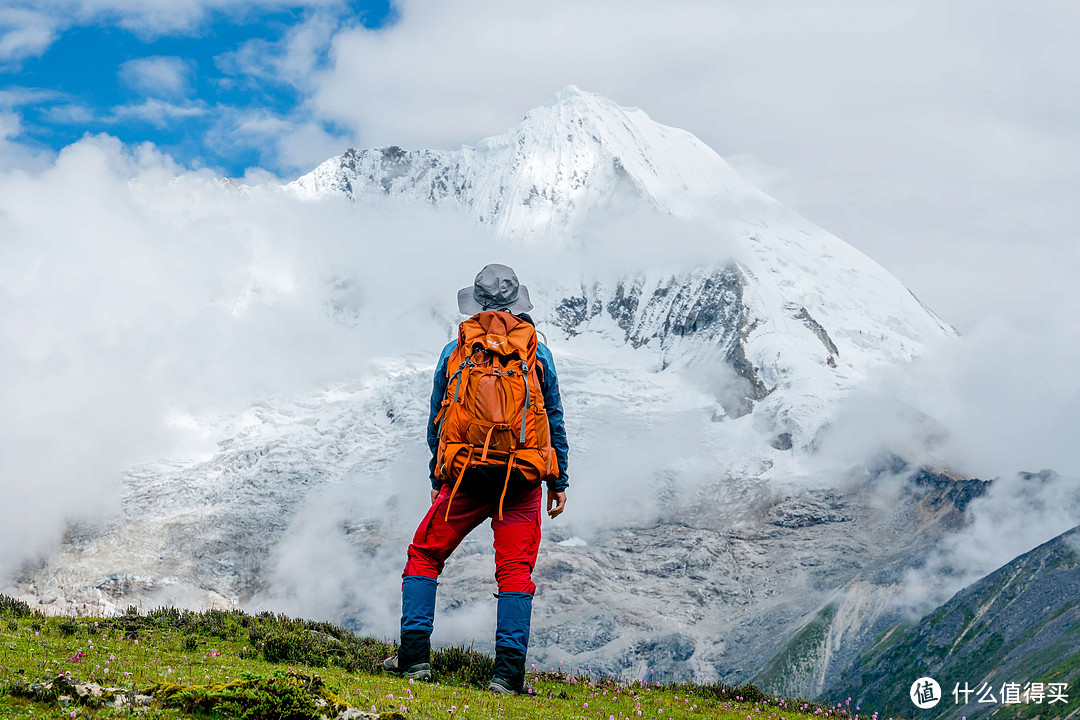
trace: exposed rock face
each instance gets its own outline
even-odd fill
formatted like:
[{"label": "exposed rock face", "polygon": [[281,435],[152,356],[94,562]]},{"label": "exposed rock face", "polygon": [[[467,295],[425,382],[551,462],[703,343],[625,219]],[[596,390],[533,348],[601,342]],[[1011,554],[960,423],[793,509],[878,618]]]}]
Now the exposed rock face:
[{"label": "exposed rock face", "polygon": [[720,357],[744,382],[734,391],[724,397],[724,409],[731,417],[741,417],[752,410],[754,402],[769,394],[753,365],[746,359],[747,312],[743,299],[744,276],[734,264],[711,269],[702,269],[684,277],[666,277],[652,284],[645,275],[619,281],[612,290],[597,282],[579,295],[563,297],[556,306],[552,323],[572,337],[587,331],[589,322],[603,315],[616,324],[623,336],[623,342],[635,349],[648,346],[658,355],[661,369],[673,366],[686,367],[704,353]]},{"label": "exposed rock face", "polygon": [[766,515],[767,522],[781,527],[800,528],[826,523],[851,521],[853,517],[850,510],[845,511],[845,507],[852,501],[835,492],[827,491],[823,493],[810,495],[797,498],[787,497],[781,500],[768,509]]},{"label": "exposed rock face", "polygon": [[677,346],[678,339],[692,336],[697,340],[729,347],[738,336],[741,326],[743,278],[735,265],[721,268],[701,270],[684,279],[666,278],[643,294],[647,280],[644,276],[620,281],[609,294],[599,285],[593,285],[590,295],[563,297],[556,307],[554,322],[570,336],[578,335],[587,321],[605,312],[625,334],[624,341],[635,349],[655,341],[662,352]]},{"label": "exposed rock face", "polygon": [[[1048,713],[1042,717],[1069,717],[1077,714],[1075,685],[1080,673],[1080,610],[1075,599],[1080,597],[1080,526],[1017,558],[956,594],[953,598],[913,626],[894,624],[888,627],[873,646],[868,646],[853,667],[829,687],[837,694],[846,693],[883,713],[911,713],[908,689],[916,678],[928,675],[937,679],[945,696],[937,707],[920,713],[927,718],[984,718],[1003,710],[1002,688],[1005,683],[1067,683],[1069,699],[1049,705],[1051,691],[1044,686],[1044,699],[1039,703],[1020,686],[1020,703],[1010,709],[1024,712],[1025,717],[1037,710]],[[978,692],[985,682],[992,686],[993,703],[978,703],[978,694],[952,696],[957,683],[962,689],[966,685]]]}]

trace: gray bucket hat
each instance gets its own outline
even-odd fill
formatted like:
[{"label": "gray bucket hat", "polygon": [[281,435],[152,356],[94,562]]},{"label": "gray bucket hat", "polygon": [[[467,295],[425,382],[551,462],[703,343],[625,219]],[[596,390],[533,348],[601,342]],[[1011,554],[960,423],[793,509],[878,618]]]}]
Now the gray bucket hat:
[{"label": "gray bucket hat", "polygon": [[515,272],[509,267],[501,264],[489,264],[478,273],[473,285],[459,290],[457,296],[459,309],[463,314],[472,315],[487,310],[498,310],[514,313],[523,313],[533,308],[527,288],[520,284]]}]

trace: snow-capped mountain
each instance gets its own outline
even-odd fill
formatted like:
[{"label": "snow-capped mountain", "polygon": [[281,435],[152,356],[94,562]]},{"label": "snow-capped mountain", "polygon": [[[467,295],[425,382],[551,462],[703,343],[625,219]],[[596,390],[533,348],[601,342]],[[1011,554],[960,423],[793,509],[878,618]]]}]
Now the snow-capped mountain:
[{"label": "snow-capped mountain", "polygon": [[[753,188],[698,138],[571,86],[506,133],[454,151],[381,149],[349,150],[279,191],[313,205],[348,198],[359,207],[395,204],[462,214],[504,244],[558,257],[554,267],[516,267],[536,303],[535,317],[556,357],[571,443],[570,502],[566,515],[545,526],[535,609],[533,660],[667,678],[746,680],[763,670],[826,606],[849,655],[894,613],[889,603],[903,574],[960,522],[950,478],[933,474],[929,485],[884,482],[893,472],[824,476],[810,468],[815,443],[848,393],[882,370],[905,364],[954,332],[873,260]],[[83,603],[109,612],[164,602],[280,610],[344,622],[361,631],[390,637],[396,627],[403,551],[427,501],[424,427],[436,346],[423,357],[393,352],[333,384],[296,397],[266,399],[239,415],[206,420],[220,443],[210,459],[133,468],[125,477],[122,514],[101,526],[74,528],[58,553],[24,572],[10,592],[58,611]],[[492,630],[491,540],[479,531],[461,545],[440,582],[436,640],[482,644]],[[793,684],[810,696],[844,666],[840,651],[816,658]],[[405,305],[401,312],[446,318],[447,335],[454,330],[450,296],[442,307]],[[363,327],[363,313],[341,320]]]},{"label": "snow-capped mountain", "polygon": [[[809,444],[828,417],[828,408],[849,389],[885,364],[905,363],[954,330],[921,303],[891,274],[849,245],[788,210],[741,178],[722,158],[690,133],[653,122],[644,112],[570,86],[528,114],[515,129],[456,151],[406,150],[396,147],[349,151],[325,162],[290,186],[308,199],[337,194],[361,201],[389,197],[458,208],[508,241],[589,248],[608,227],[595,228],[594,217],[647,210],[686,224],[661,225],[658,231],[682,234],[646,238],[674,252],[692,244],[721,259],[685,272],[663,272],[642,264],[620,277],[565,277],[561,286],[540,288],[543,318],[570,335],[608,332],[618,343],[653,349],[662,367],[721,357],[742,379],[722,400],[728,415],[740,415],[762,400],[761,414],[776,422],[776,434],[790,433],[797,443]],[[616,255],[622,250],[619,238],[601,238],[605,251]]]},{"label": "snow-capped mountain", "polygon": [[709,204],[728,216],[738,215],[748,200],[769,201],[709,148],[688,132],[655,123],[638,109],[620,107],[608,99],[571,86],[558,93],[550,102],[527,113],[521,123],[510,131],[456,151],[406,150],[396,147],[350,151],[328,161],[292,184],[300,193],[313,198],[329,192],[344,193],[355,200],[373,193],[462,206],[476,221],[491,227],[498,236],[530,242],[570,242],[577,225],[588,212],[613,201],[622,191],[629,191],[667,213],[682,216],[698,215]]}]

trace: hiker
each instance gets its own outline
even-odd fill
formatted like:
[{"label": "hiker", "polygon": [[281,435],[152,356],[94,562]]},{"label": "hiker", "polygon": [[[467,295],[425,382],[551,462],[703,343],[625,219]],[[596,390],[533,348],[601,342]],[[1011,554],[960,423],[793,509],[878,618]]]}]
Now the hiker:
[{"label": "hiker", "polygon": [[403,573],[401,635],[398,655],[382,662],[385,670],[412,679],[430,679],[430,637],[433,627],[437,580],[445,562],[464,537],[487,518],[492,518],[498,594],[494,673],[488,690],[504,694],[532,693],[524,678],[534,587],[531,577],[540,541],[542,484],[547,483],[547,512],[552,519],[562,513],[566,504],[567,472],[567,443],[557,377],[549,348],[538,342],[533,320],[526,314],[532,307],[528,292],[510,267],[492,263],[481,270],[473,284],[457,293],[460,312],[470,317],[459,325],[458,338],[445,345],[436,367],[427,431],[430,451],[431,505],[414,536]]}]

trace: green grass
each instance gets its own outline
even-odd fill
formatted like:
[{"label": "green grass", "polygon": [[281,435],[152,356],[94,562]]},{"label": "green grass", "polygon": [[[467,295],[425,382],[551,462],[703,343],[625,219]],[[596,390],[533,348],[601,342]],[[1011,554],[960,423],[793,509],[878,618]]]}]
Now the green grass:
[{"label": "green grass", "polygon": [[[793,719],[855,716],[855,709],[768,697],[753,685],[629,683],[608,678],[566,675],[555,668],[534,670],[529,674],[537,693],[534,697],[498,697],[484,690],[491,673],[492,658],[464,648],[441,649],[432,656],[437,683],[410,682],[377,672],[378,662],[395,651],[393,644],[357,636],[337,626],[265,613],[255,616],[239,612],[190,612],[165,607],[143,615],[133,609],[119,617],[47,617],[30,611],[25,605],[0,595],[0,718],[84,718],[226,718],[312,720],[346,705],[389,718],[431,718],[488,720],[568,718],[595,719],[653,718]],[[109,693],[99,700],[65,700],[60,695],[73,696],[70,683],[87,681],[153,696],[151,706],[120,708],[108,707]],[[42,692],[42,681],[54,681],[51,692]]]}]

